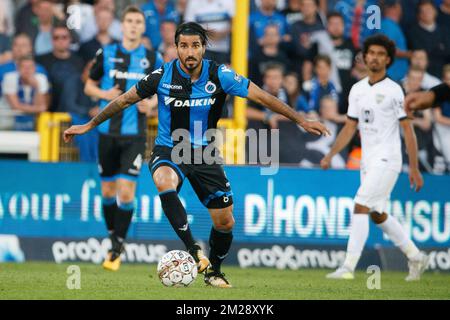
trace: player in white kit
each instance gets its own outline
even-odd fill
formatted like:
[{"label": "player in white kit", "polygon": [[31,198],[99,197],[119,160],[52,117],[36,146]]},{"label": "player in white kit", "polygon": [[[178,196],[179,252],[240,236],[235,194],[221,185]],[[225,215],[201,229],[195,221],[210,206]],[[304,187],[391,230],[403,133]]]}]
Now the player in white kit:
[{"label": "player in white kit", "polygon": [[403,130],[409,161],[409,177],[411,186],[418,192],[423,185],[423,179],[418,169],[416,137],[411,124],[407,117],[403,107],[404,95],[401,86],[386,76],[386,69],[393,63],[396,49],[394,43],[388,38],[382,35],[376,35],[366,39],[363,48],[363,58],[368,70],[368,76],[354,85],[349,94],[348,118],[329,153],[321,160],[321,168],[329,169],[332,157],[341,151],[349,143],[358,127],[360,131],[362,148],[361,171],[361,184],[354,199],[355,205],[351,224],[346,256],[343,265],[334,272],[326,276],[332,279],[354,279],[354,272],[369,234],[369,215],[372,220],[408,258],[409,273],[405,280],[409,281],[418,280],[427,267],[429,258],[417,248],[396,219],[385,212],[388,200],[401,170],[402,162],[400,134],[400,126]]}]

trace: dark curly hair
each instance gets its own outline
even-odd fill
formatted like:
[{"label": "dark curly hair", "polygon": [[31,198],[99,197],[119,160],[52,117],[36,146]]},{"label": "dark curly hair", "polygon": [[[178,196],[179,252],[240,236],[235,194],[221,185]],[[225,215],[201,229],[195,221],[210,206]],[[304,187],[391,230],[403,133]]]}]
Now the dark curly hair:
[{"label": "dark curly hair", "polygon": [[382,34],[377,34],[367,38],[364,42],[362,52],[364,61],[365,61],[365,57],[369,50],[370,46],[375,45],[381,46],[385,48],[389,57],[390,57],[390,61],[386,68],[388,68],[394,63],[396,51],[396,47],[394,42],[386,36]]},{"label": "dark curly hair", "polygon": [[180,24],[177,28],[175,34],[175,43],[178,47],[179,37],[181,35],[197,35],[200,37],[202,45],[204,46],[208,44],[209,42],[209,38],[211,34],[211,31],[204,28],[199,24],[194,22],[185,22],[187,23]]}]

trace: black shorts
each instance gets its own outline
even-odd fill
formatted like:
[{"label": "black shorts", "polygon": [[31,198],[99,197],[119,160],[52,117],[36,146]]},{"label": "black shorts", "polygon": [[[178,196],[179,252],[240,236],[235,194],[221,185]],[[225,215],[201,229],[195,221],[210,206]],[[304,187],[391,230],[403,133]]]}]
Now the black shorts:
[{"label": "black shorts", "polygon": [[144,158],[146,146],[146,141],[144,137],[117,137],[106,135],[100,135],[99,142],[99,170],[102,181],[114,181],[118,178],[122,178],[135,181],[140,173],[140,171]]},{"label": "black shorts", "polygon": [[149,167],[152,177],[156,169],[162,166],[168,166],[174,169],[178,176],[180,181],[176,191],[179,191],[185,178],[188,179],[197,196],[204,206],[217,209],[229,207],[233,203],[231,187],[221,164],[177,164],[172,161],[171,156],[172,148],[163,146],[155,146],[152,152]]}]

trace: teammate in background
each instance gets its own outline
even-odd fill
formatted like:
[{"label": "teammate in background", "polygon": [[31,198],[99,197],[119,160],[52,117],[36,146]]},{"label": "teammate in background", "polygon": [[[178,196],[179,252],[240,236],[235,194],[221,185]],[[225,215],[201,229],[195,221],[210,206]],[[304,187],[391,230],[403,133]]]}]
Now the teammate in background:
[{"label": "teammate in background", "polygon": [[[99,169],[101,180],[102,202],[104,217],[112,245],[111,249],[103,264],[104,269],[115,271],[120,267],[120,255],[124,248],[124,242],[133,215],[135,196],[136,180],[140,172],[146,146],[146,111],[150,103],[147,99],[132,105],[126,110],[119,112],[99,126]],[[135,84],[147,74],[155,69],[160,68],[163,63],[162,58],[159,53],[147,50],[141,43],[143,34],[145,30],[145,17],[142,11],[136,7],[130,6],[125,9],[122,16],[122,23],[123,37],[122,42],[107,45],[98,51],[85,88],[85,94],[99,100],[100,108],[104,109],[109,101],[113,100],[129,89],[134,88]]]},{"label": "teammate in background", "polygon": [[416,137],[412,125],[408,119],[403,108],[404,96],[402,89],[398,84],[386,76],[386,70],[393,63],[396,50],[395,45],[390,39],[383,35],[375,35],[365,40],[363,47],[363,57],[368,69],[368,76],[355,84],[350,91],[346,124],[339,134],[330,152],[321,160],[321,168],[329,169],[332,157],[341,151],[350,141],[359,126],[362,146],[361,177],[361,184],[354,199],[355,203],[347,249],[346,257],[343,265],[334,272],[326,276],[331,279],[354,279],[354,272],[369,234],[369,215],[375,224],[383,230],[395,244],[408,258],[409,274],[405,280],[409,281],[418,280],[427,267],[429,258],[417,248],[396,219],[385,212],[387,202],[401,170],[402,163],[400,133],[399,127],[403,128],[409,160],[409,175],[410,185],[418,192],[423,185],[423,180],[418,168]]},{"label": "teammate in background", "polygon": [[[221,264],[227,255],[232,242],[232,231],[234,224],[232,190],[220,162],[206,163],[203,157],[198,165],[194,158],[196,149],[206,150],[212,142],[205,135],[206,129],[215,129],[222,112],[227,94],[247,98],[285,116],[300,125],[307,131],[314,134],[329,134],[327,128],[319,122],[307,121],[287,105],[227,67],[204,58],[209,32],[197,23],[189,22],[178,26],[175,36],[178,59],[168,63],[147,76],[127,92],[114,100],[96,117],[86,124],[69,128],[64,134],[65,141],[70,141],[74,135],[85,133],[135,103],[157,93],[158,99],[158,133],[149,166],[153,179],[159,193],[163,210],[173,228],[197,263],[199,272],[205,272],[205,282],[212,286],[226,288],[231,286],[221,271]],[[194,239],[187,220],[187,214],[177,194],[185,178],[189,180],[199,199],[209,211],[213,224],[209,240],[210,248],[209,260]],[[180,162],[175,151],[183,143],[191,153],[191,157]],[[181,143],[175,135],[183,129],[188,135]]]}]

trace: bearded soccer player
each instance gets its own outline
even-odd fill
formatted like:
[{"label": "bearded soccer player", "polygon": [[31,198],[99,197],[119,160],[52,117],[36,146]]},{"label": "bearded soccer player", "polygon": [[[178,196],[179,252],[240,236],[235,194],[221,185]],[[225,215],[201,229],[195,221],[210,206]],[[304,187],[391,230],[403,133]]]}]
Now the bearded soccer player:
[{"label": "bearded soccer player", "polygon": [[328,274],[326,278],[337,279],[354,279],[354,272],[369,234],[369,215],[372,220],[394,243],[408,258],[409,273],[405,280],[410,281],[419,280],[428,263],[428,256],[421,252],[409,237],[396,219],[386,213],[386,206],[401,170],[402,164],[400,133],[400,126],[403,130],[409,161],[409,178],[411,187],[415,186],[417,192],[423,185],[423,180],[418,168],[417,151],[417,143],[412,125],[407,117],[403,107],[404,95],[401,86],[386,76],[386,70],[393,63],[395,55],[395,45],[390,39],[383,35],[376,35],[366,39],[363,46],[363,57],[368,69],[368,76],[355,84],[352,88],[349,95],[349,103],[346,124],[339,134],[330,152],[321,161],[322,168],[326,169],[330,167],[332,157],[338,153],[348,144],[359,127],[362,146],[361,177],[361,184],[354,199],[355,205],[350,230],[345,261],[342,266],[332,273]]},{"label": "bearded soccer player", "polygon": [[[233,239],[232,230],[234,225],[233,210],[233,198],[230,184],[220,163],[206,163],[202,157],[200,164],[193,160],[195,150],[208,148],[210,144],[205,134],[208,129],[215,129],[222,112],[227,94],[247,98],[287,117],[301,126],[308,132],[319,135],[329,133],[326,127],[319,122],[306,120],[283,102],[264,91],[247,79],[237,74],[226,66],[204,59],[209,32],[197,23],[189,22],[178,26],[175,37],[178,59],[168,63],[147,76],[127,92],[110,103],[100,114],[85,125],[73,126],[64,132],[64,137],[67,142],[75,135],[85,133],[134,103],[157,94],[158,98],[158,133],[149,166],[155,184],[159,193],[163,210],[174,230],[196,261],[199,272],[205,272],[205,283],[215,287],[227,288],[232,286],[221,271],[221,265],[229,250]],[[180,200],[178,193],[185,178],[189,180],[199,199],[208,210],[213,222],[209,241],[210,251],[209,260],[194,239],[187,220],[187,214]],[[187,144],[192,152],[188,160],[180,163],[173,152],[181,143]],[[188,133],[187,140],[179,142],[176,136],[179,128]]]},{"label": "bearded soccer player", "polygon": [[[149,101],[145,100],[137,104],[133,104],[127,109],[114,115],[110,120],[106,121],[99,126],[99,167],[101,182],[103,214],[112,244],[112,247],[102,266],[107,270],[116,271],[120,268],[120,255],[124,248],[124,243],[134,210],[136,180],[139,174],[146,146],[146,121],[145,108],[149,107]],[[107,45],[98,51],[85,88],[86,94],[99,100],[100,108],[105,108],[109,101],[113,100],[123,93],[131,88],[148,73],[162,66],[163,62],[160,54],[145,48],[141,43],[143,34],[145,30],[145,16],[139,8],[132,6],[126,8],[122,15],[122,23],[123,37],[122,42]]]}]

